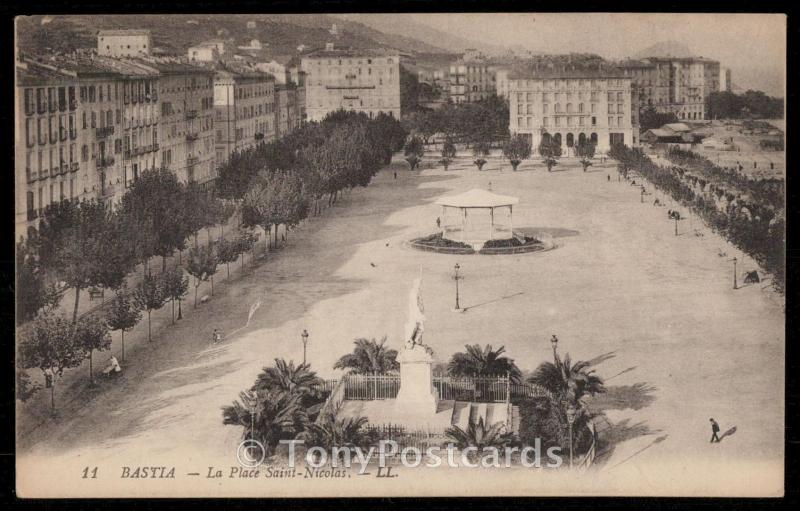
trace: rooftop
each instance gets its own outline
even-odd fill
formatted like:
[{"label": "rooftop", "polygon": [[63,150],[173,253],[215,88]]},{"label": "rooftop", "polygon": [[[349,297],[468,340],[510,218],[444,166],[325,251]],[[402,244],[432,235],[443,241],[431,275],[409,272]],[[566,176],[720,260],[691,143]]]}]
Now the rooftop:
[{"label": "rooftop", "polygon": [[435,204],[444,206],[464,208],[489,208],[507,206],[519,203],[518,197],[506,196],[497,194],[481,189],[476,188],[455,196],[443,197],[437,200]]},{"label": "rooftop", "polygon": [[395,56],[399,57],[400,53],[401,52],[382,49],[339,48],[331,49],[318,49],[310,52],[303,56],[304,59],[349,57],[382,57]]},{"label": "rooftop", "polygon": [[618,67],[605,63],[594,63],[582,65],[537,65],[528,63],[528,64],[514,66],[509,73],[509,79],[546,79],[569,78],[624,78],[625,76],[622,70]]},{"label": "rooftop", "polygon": [[150,30],[142,29],[112,29],[110,30],[101,30],[98,32],[98,36],[136,36],[143,35],[150,36]]}]

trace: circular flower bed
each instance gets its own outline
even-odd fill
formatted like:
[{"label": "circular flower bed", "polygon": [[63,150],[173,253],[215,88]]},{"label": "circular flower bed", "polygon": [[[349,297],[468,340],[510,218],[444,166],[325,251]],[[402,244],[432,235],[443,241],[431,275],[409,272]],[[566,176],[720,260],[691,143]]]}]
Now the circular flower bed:
[{"label": "circular flower bed", "polygon": [[408,242],[415,249],[440,253],[466,255],[477,253],[487,255],[516,254],[539,251],[553,248],[552,244],[540,240],[534,237],[515,233],[513,238],[486,241],[480,249],[476,251],[471,244],[443,238],[442,233],[437,233],[414,239]]}]

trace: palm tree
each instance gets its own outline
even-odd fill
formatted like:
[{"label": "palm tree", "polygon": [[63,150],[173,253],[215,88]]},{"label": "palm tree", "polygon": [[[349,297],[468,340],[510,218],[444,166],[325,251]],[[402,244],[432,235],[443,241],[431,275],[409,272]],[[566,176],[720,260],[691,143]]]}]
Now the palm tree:
[{"label": "palm tree", "polygon": [[374,339],[359,338],[354,341],[355,347],[352,353],[343,356],[334,364],[334,369],[349,369],[349,374],[369,374],[376,373],[383,374],[399,370],[399,364],[396,359],[398,354],[396,350],[392,349],[387,349],[385,345],[388,337],[384,336],[379,343]]},{"label": "palm tree", "polygon": [[556,358],[555,363],[549,362],[543,362],[527,380],[530,383],[542,386],[551,392],[577,405],[585,395],[594,395],[606,391],[602,378],[594,374],[595,370],[590,368],[592,363],[580,361],[573,364],[568,353],[563,360]]},{"label": "palm tree", "polygon": [[268,452],[277,445],[279,440],[293,438],[296,433],[301,430],[307,419],[304,408],[301,403],[301,395],[278,389],[270,389],[247,392],[241,392],[237,401],[230,406],[223,407],[223,424],[239,426],[244,428],[242,436],[243,440],[253,439],[259,441]]},{"label": "palm tree", "polygon": [[286,362],[285,359],[275,358],[275,367],[264,367],[262,371],[257,377],[252,389],[258,391],[277,389],[283,390],[287,392],[305,394],[313,393],[322,383],[321,379],[317,377],[315,372],[310,370],[310,364],[300,364],[296,367],[293,361]]},{"label": "palm tree", "polygon": [[521,372],[512,359],[501,355],[506,351],[503,345],[495,351],[489,343],[483,349],[476,344],[474,345],[465,345],[466,352],[456,352],[451,358],[447,366],[448,374],[457,377],[503,375],[508,374],[512,382],[518,383],[521,377]]},{"label": "palm tree", "polygon": [[377,439],[375,434],[367,428],[368,418],[361,416],[349,417],[341,416],[341,402],[332,409],[322,414],[316,422],[307,424],[304,430],[297,437],[305,441],[306,445],[318,446],[330,451],[333,447],[344,448],[353,450],[357,448],[368,449]]},{"label": "palm tree", "polygon": [[462,449],[469,447],[473,447],[477,448],[476,455],[486,448],[493,448],[502,449],[514,440],[513,434],[506,432],[504,423],[498,422],[487,428],[482,416],[477,422],[471,422],[465,431],[457,426],[452,426],[446,429],[445,433],[448,438],[457,448]]}]

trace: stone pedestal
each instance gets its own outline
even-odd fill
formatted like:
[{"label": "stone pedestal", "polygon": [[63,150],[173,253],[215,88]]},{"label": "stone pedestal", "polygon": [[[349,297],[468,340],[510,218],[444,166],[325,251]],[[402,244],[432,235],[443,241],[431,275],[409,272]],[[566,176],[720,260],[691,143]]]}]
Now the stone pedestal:
[{"label": "stone pedestal", "polygon": [[415,418],[431,417],[436,413],[438,401],[437,393],[432,382],[432,357],[420,346],[416,346],[412,349],[402,349],[397,358],[400,365],[400,377],[401,381],[396,400],[397,411],[402,413],[410,419]]}]

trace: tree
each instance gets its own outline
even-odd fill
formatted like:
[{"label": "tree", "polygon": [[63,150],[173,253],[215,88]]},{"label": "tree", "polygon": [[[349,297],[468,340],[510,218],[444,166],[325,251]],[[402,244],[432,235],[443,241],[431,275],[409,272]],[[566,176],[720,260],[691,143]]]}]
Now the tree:
[{"label": "tree", "polygon": [[254,249],[255,244],[258,239],[258,234],[245,230],[244,230],[235,238],[234,242],[235,252],[241,256],[241,266],[243,271],[244,261],[244,253]]},{"label": "tree", "polygon": [[505,351],[503,345],[495,351],[489,343],[483,349],[477,344],[472,345],[465,345],[466,352],[458,352],[452,355],[447,367],[448,375],[456,377],[487,376],[508,375],[512,382],[520,382],[521,372],[512,359],[502,355]]},{"label": "tree", "polygon": [[495,449],[502,450],[513,441],[513,435],[505,431],[505,422],[497,422],[488,428],[483,417],[480,417],[477,422],[471,420],[466,430],[454,425],[446,429],[445,434],[450,442],[460,449],[465,449],[471,447],[476,448],[477,451],[472,454],[476,456],[485,449]]},{"label": "tree", "polygon": [[181,300],[188,294],[189,282],[188,278],[185,278],[181,267],[177,266],[162,274],[162,282],[165,298],[170,300],[172,305],[172,324],[175,324],[175,302],[177,299],[179,308],[178,319],[182,319],[181,304]]},{"label": "tree", "polygon": [[409,164],[411,170],[414,170],[418,165],[424,154],[424,146],[421,139],[416,136],[412,136],[406,143],[404,149],[405,159]]},{"label": "tree", "polygon": [[80,292],[88,287],[98,285],[119,285],[124,278],[128,268],[125,244],[119,242],[110,209],[102,202],[92,199],[77,204],[70,201],[63,201],[52,204],[46,208],[40,227],[40,259],[45,268],[53,270],[59,279],[75,290],[75,297],[72,324],[77,322]]},{"label": "tree", "polygon": [[514,171],[516,171],[522,160],[530,157],[531,153],[531,145],[528,138],[520,134],[515,134],[503,145],[503,154],[510,162]]},{"label": "tree", "polygon": [[528,382],[538,385],[576,405],[580,405],[580,400],[586,395],[592,395],[605,392],[603,380],[595,374],[589,362],[579,361],[572,365],[570,356],[566,355],[563,360],[556,358],[555,362],[544,362],[539,365],[533,374],[528,378]]},{"label": "tree", "polygon": [[109,349],[112,341],[111,336],[106,322],[103,318],[91,314],[82,316],[77,324],[75,331],[75,342],[84,352],[89,361],[90,384],[94,386],[93,369],[93,353],[95,350],[102,351]]},{"label": "tree", "polygon": [[55,414],[55,401],[54,397],[56,376],[62,376],[64,369],[78,367],[84,358],[82,347],[76,344],[75,337],[72,324],[62,316],[46,311],[24,327],[20,337],[18,364],[24,369],[39,368],[46,378],[46,385],[51,391],[51,411]]},{"label": "tree", "polygon": [[485,140],[480,140],[473,145],[473,156],[476,158],[473,163],[477,166],[479,171],[481,171],[487,162],[485,158],[489,155],[490,151],[490,147],[489,143]]},{"label": "tree", "polygon": [[294,226],[307,215],[308,203],[303,193],[302,184],[296,175],[285,172],[272,172],[262,171],[257,176],[252,185],[251,189],[245,196],[242,207],[243,221],[246,226],[261,226],[265,233],[277,231],[277,226],[281,224]]},{"label": "tree", "polygon": [[188,230],[185,216],[188,207],[203,205],[201,201],[190,203],[184,199],[184,189],[173,172],[164,168],[146,170],[134,182],[122,198],[121,207],[122,214],[126,221],[128,232],[142,231],[142,240],[146,242],[139,255],[143,259],[153,255],[162,256],[162,272],[166,267],[166,257],[171,256],[175,249],[183,249]]},{"label": "tree", "polygon": [[235,241],[229,241],[223,238],[221,238],[215,245],[217,258],[220,263],[226,264],[227,273],[227,277],[230,278],[230,263],[235,262],[238,257],[240,252],[237,251],[237,245]]},{"label": "tree", "polygon": [[659,128],[665,124],[680,122],[675,113],[670,112],[666,113],[656,111],[655,107],[649,106],[640,112],[639,120],[640,122],[640,129],[643,131]]},{"label": "tree", "polygon": [[29,376],[26,371],[18,367],[15,369],[16,391],[16,398],[23,402],[25,402],[38,392],[42,387],[37,383],[32,383]]},{"label": "tree", "polygon": [[456,156],[456,148],[452,141],[449,138],[444,141],[441,152],[442,159],[441,162],[443,165],[446,172],[450,163]]},{"label": "tree", "polygon": [[41,309],[50,309],[56,307],[60,301],[62,295],[54,283],[49,285],[45,284],[45,277],[34,242],[29,238],[16,243],[16,277],[15,286],[16,296],[15,301],[17,326],[34,318]]},{"label": "tree", "polygon": [[377,434],[368,427],[368,418],[361,416],[344,416],[341,412],[341,402],[332,409],[321,413],[317,421],[306,424],[305,429],[297,438],[304,440],[306,445],[322,447],[331,453],[334,447],[340,449],[339,453],[344,456],[342,450],[347,449],[353,450],[360,448],[365,451],[377,440]]},{"label": "tree", "polygon": [[255,391],[241,392],[238,400],[229,406],[223,407],[223,424],[239,426],[244,429],[241,439],[259,441],[269,455],[281,439],[291,439],[302,430],[303,425],[307,422],[305,412],[301,404],[301,395],[277,389],[271,389],[264,391]]},{"label": "tree", "polygon": [[134,328],[142,318],[141,310],[135,301],[135,297],[124,286],[117,290],[115,297],[108,310],[106,320],[109,329],[121,331],[121,356],[123,363],[125,359],[125,351],[124,336],[125,332]]},{"label": "tree", "polygon": [[543,136],[538,148],[539,153],[543,158],[543,162],[547,166],[548,172],[552,172],[552,167],[557,164],[557,158],[561,156],[562,150],[560,143],[553,137],[547,136],[548,137]]},{"label": "tree", "polygon": [[194,305],[195,309],[197,305],[197,296],[198,288],[201,282],[206,281],[216,272],[216,268],[217,262],[213,250],[207,247],[199,247],[190,251],[187,260],[186,268],[187,272],[195,278],[194,288],[195,288]]},{"label": "tree", "polygon": [[167,298],[164,291],[162,274],[157,276],[146,274],[138,284],[134,292],[134,301],[139,309],[147,312],[148,322],[148,341],[152,342],[151,331],[151,311],[160,309],[165,303]]},{"label": "tree", "polygon": [[584,172],[586,172],[588,167],[592,165],[591,159],[595,156],[595,144],[590,141],[586,141],[580,142],[580,140],[576,148],[576,155],[581,158],[580,161]]},{"label": "tree", "polygon": [[385,335],[379,343],[374,339],[359,338],[354,341],[355,347],[352,353],[343,356],[334,364],[334,369],[349,369],[349,374],[382,374],[399,371],[399,364],[396,359],[398,354],[396,350],[386,348],[387,337]]},{"label": "tree", "polygon": [[325,399],[325,395],[320,390],[323,382],[310,367],[307,363],[295,366],[293,360],[287,363],[284,359],[276,358],[274,367],[264,367],[262,371],[258,376],[250,391],[263,392],[274,390],[280,390],[301,396],[301,403],[304,407],[307,414],[312,414],[318,411]]}]

